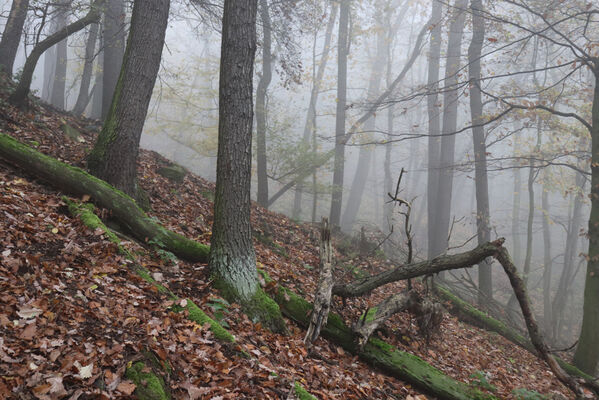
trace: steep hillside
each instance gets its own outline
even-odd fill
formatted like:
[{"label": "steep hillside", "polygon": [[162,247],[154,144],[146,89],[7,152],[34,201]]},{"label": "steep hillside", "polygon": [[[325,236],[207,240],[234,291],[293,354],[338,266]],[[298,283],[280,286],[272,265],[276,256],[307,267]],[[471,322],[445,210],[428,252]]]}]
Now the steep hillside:
[{"label": "steep hillside", "polygon": [[[123,234],[122,245],[137,257],[135,261],[149,270],[152,277],[182,299],[189,298],[225,326],[238,340],[230,346],[217,341],[206,325],[202,326],[171,310],[174,301],[138,276],[102,230],[91,230],[70,215],[61,194],[24,172],[0,160],[0,349],[0,398],[129,398],[136,386],[125,376],[125,369],[141,357],[144,349],[150,349],[161,364],[169,362],[169,372],[159,371],[175,398],[287,398],[296,381],[320,399],[374,398],[379,399],[428,398],[407,384],[371,368],[333,343],[318,338],[314,354],[308,354],[302,342],[304,331],[289,321],[290,336],[275,335],[248,320],[236,307],[223,301],[211,286],[206,265],[183,262],[164,252],[156,253]],[[559,399],[571,396],[540,360],[499,336],[458,322],[455,318],[445,314],[440,329],[427,345],[408,312],[395,315],[382,334],[389,343],[419,356],[456,380],[470,383],[501,398],[518,398],[515,390],[533,390]],[[252,215],[258,263],[271,277],[310,300],[317,281],[318,230],[255,206]],[[203,243],[210,243],[213,184],[188,173],[180,184],[157,173],[170,162],[154,152],[142,151],[138,171],[141,185],[151,197],[151,213],[168,228]],[[94,140],[97,122],[78,119],[40,106],[24,114],[1,103],[0,130],[41,151],[72,164],[85,167],[85,155]],[[333,307],[350,325],[366,308],[380,301],[384,294],[403,289],[403,283],[382,287],[367,297],[343,302],[336,300]],[[390,267],[380,258],[357,260],[339,255],[336,278],[348,278],[353,272],[346,266],[358,264],[369,273]],[[107,210],[98,210],[100,217],[111,220]]]}]

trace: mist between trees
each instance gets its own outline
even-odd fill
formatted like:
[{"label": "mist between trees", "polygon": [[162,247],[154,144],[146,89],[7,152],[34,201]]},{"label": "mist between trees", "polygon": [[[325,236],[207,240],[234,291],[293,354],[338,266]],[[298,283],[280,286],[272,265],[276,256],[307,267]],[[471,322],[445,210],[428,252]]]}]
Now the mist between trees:
[{"label": "mist between trees", "polygon": [[[256,14],[257,49],[253,69],[253,103],[251,197],[263,206],[302,221],[316,223],[325,215],[334,229],[378,243],[388,259],[405,263],[408,251],[404,218],[392,198],[399,196],[410,204],[413,261],[426,260],[503,237],[528,288],[534,312],[551,347],[575,347],[574,364],[592,375],[599,359],[599,121],[599,9],[595,1],[448,0],[258,1]],[[94,1],[94,16],[89,2],[65,0],[52,2],[17,0],[0,2],[2,35],[0,63],[17,80],[30,79],[26,87],[57,108],[88,116],[92,125],[111,115],[111,104],[124,58],[134,5],[123,0]],[[171,3],[158,75],[145,113],[135,115],[144,122],[140,144],[209,179],[216,180],[219,122],[219,86],[223,2],[188,1]],[[525,326],[508,280],[490,259],[473,268],[444,273],[440,277],[455,291],[521,330]],[[26,61],[47,38],[78,22],[77,28],[37,55],[41,59],[28,68]],[[401,169],[405,170],[399,193],[395,190]],[[231,128],[237,121],[224,121]]]}]

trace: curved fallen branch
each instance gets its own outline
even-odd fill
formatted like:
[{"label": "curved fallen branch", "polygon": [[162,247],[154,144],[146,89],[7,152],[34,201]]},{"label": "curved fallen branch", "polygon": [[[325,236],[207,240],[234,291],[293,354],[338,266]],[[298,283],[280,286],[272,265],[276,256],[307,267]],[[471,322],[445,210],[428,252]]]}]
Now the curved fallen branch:
[{"label": "curved fallen branch", "polygon": [[209,246],[201,244],[164,228],[160,223],[143,212],[132,198],[103,181],[78,168],[59,161],[49,156],[43,154],[23,144],[8,135],[0,133],[0,157],[13,164],[45,180],[53,186],[75,195],[89,195],[97,205],[111,210],[113,216],[130,231],[133,236],[142,242],[152,242],[159,247],[169,250],[180,258],[193,262],[208,262]]}]

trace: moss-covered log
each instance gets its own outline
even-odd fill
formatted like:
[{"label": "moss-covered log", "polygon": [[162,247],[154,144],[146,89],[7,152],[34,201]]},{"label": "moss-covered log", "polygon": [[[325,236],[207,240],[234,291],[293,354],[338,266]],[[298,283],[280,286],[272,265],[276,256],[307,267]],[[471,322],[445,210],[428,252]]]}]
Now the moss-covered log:
[{"label": "moss-covered log", "polygon": [[[226,342],[235,342],[235,337],[231,334],[218,323],[211,318],[192,301],[188,299],[182,303],[178,297],[174,293],[164,286],[154,280],[148,270],[136,263],[134,263],[135,272],[143,279],[155,286],[158,291],[165,294],[172,300],[179,304],[183,304],[188,313],[188,319],[201,325],[209,324],[210,328],[216,339]],[[77,217],[89,228],[94,230],[99,228],[104,231],[109,241],[117,245],[120,253],[130,260],[135,261],[133,255],[125,248],[121,246],[120,241],[116,235],[107,227],[93,211],[93,205],[89,204],[80,204],[63,197],[63,201],[67,203],[69,210],[73,216]]]},{"label": "moss-covered log", "polygon": [[[475,326],[497,333],[512,342],[536,355],[539,354],[531,342],[525,337],[502,322],[490,316],[452,293],[447,288],[437,285],[435,287],[436,293],[441,299],[449,303],[449,311],[463,321]],[[593,377],[583,372],[574,366],[555,356],[555,358],[561,368],[569,374],[584,379],[587,384],[592,384],[594,379]]]},{"label": "moss-covered log", "polygon": [[172,399],[162,376],[154,371],[150,366],[150,361],[138,361],[133,364],[126,370],[125,377],[135,383],[136,387],[134,393],[139,400],[167,400]]},{"label": "moss-covered log", "polygon": [[110,210],[115,218],[130,231],[132,235],[142,242],[153,242],[156,246],[169,250],[181,259],[195,262],[208,262],[209,247],[201,244],[164,228],[155,220],[142,211],[132,198],[103,181],[91,175],[79,168],[74,167],[43,154],[19,142],[10,136],[0,133],[0,157],[13,164],[45,180],[55,187],[76,195],[90,195],[95,203]]},{"label": "moss-covered log", "polygon": [[[357,354],[366,362],[416,386],[421,389],[440,398],[451,400],[463,400],[492,399],[496,398],[466,384],[455,380],[447,376],[418,357],[399,350],[378,339],[371,338],[361,351],[354,337],[352,331],[337,314],[330,314],[327,323],[322,329],[321,334],[352,353]],[[289,290],[279,287],[274,297],[284,314],[304,327],[308,326],[312,305]]]}]

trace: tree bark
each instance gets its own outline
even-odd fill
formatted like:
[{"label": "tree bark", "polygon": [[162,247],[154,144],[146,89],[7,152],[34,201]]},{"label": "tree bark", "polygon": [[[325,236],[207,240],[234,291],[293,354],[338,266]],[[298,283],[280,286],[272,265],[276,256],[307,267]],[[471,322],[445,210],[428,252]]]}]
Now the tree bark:
[{"label": "tree bark", "polygon": [[579,343],[574,358],[574,365],[578,367],[585,372],[593,375],[596,371],[599,360],[599,307],[599,81],[599,66],[596,65],[594,71],[595,84],[592,111],[592,127],[591,132],[592,148],[591,169],[592,173],[590,198],[591,202],[591,212],[588,225],[589,245],[586,279],[584,293],[583,319]]},{"label": "tree bark", "polygon": [[136,176],[137,160],[140,139],[153,89],[159,68],[168,19],[169,0],[148,0],[144,2],[138,0],[134,4],[129,37],[121,74],[113,98],[113,103],[91,153],[88,158],[88,167],[93,174],[135,198],[139,198]]},{"label": "tree bark", "polygon": [[[552,314],[551,293],[552,271],[551,242],[551,234],[549,222],[550,220],[549,214],[550,206],[548,195],[549,191],[546,181],[543,186],[542,201],[543,223],[544,259],[543,284],[543,325],[545,334],[550,336],[552,329]],[[545,170],[545,176],[547,179],[547,170]]]},{"label": "tree bark", "polygon": [[345,130],[346,108],[347,82],[347,61],[349,50],[349,27],[350,5],[349,0],[342,0],[340,3],[340,13],[338,43],[337,49],[338,53],[337,90],[335,143],[332,195],[330,213],[330,223],[332,227],[339,227],[341,220],[341,213],[343,192],[345,145]]},{"label": "tree bark", "polygon": [[102,97],[102,119],[105,119],[109,114],[122,66],[125,49],[125,26],[124,22],[125,14],[125,7],[124,0],[106,0],[106,4],[104,12],[103,33],[103,64]]},{"label": "tree bark", "polygon": [[262,206],[268,209],[268,188],[267,165],[266,138],[267,120],[266,97],[268,88],[271,82],[272,78],[271,29],[272,31],[268,0],[260,0],[259,4],[263,35],[262,52],[262,75],[259,81],[256,93],[256,107],[255,105],[257,127],[256,132],[257,150],[257,201]]},{"label": "tree bark", "polygon": [[514,167],[514,185],[513,192],[512,215],[511,234],[514,259],[517,263],[522,262],[521,251],[520,228],[520,217],[521,197],[522,183],[520,166],[516,165]]},{"label": "tree bark", "polygon": [[468,0],[455,0],[453,8],[449,30],[446,67],[445,72],[444,85],[442,131],[439,168],[439,180],[434,200],[432,205],[437,210],[431,256],[435,257],[447,250],[449,229],[451,217],[451,209],[453,186],[453,174],[455,146],[455,132],[457,127],[458,103],[459,105],[457,86],[460,66],[461,46],[468,4]]},{"label": "tree bark", "polygon": [[96,23],[91,25],[88,35],[85,52],[85,60],[78,97],[72,112],[76,115],[82,115],[84,112],[90,99],[90,95],[89,91],[92,75],[95,50],[99,27],[99,24]]},{"label": "tree bark", "polygon": [[[56,60],[54,64],[55,66],[50,103],[55,107],[61,110],[65,110],[65,96],[66,84],[67,62],[67,37],[59,42],[55,46],[55,54]],[[68,22],[68,12],[70,8],[70,0],[61,0],[55,7],[56,13],[54,21],[55,27],[55,31],[59,31],[65,28]]]},{"label": "tree bark", "polygon": [[92,23],[97,22],[100,16],[100,10],[103,0],[94,0],[90,7],[90,11],[82,18],[70,24],[63,29],[51,35],[36,45],[27,58],[18,84],[13,93],[8,100],[14,105],[22,108],[27,106],[27,100],[34,71],[40,56],[49,48],[66,38],[70,35],[77,32],[86,26]]},{"label": "tree bark", "polygon": [[100,51],[97,57],[98,66],[95,73],[94,78],[94,85],[91,102],[92,102],[90,113],[90,117],[96,119],[101,119],[102,115],[103,80],[104,60],[103,50],[104,46],[104,42],[103,38],[102,29],[99,29],[99,47]]},{"label": "tree bark", "polygon": [[[486,140],[483,124],[484,122],[482,96],[480,88],[481,70],[481,54],[485,33],[484,8],[482,0],[471,0],[473,34],[468,52],[470,89],[470,104],[472,124],[473,142],[475,165],[475,182],[477,209],[476,218],[478,243],[481,244],[490,241],[491,236],[490,223],[490,213],[486,150]],[[492,281],[491,258],[480,263],[478,276],[479,282],[478,302],[483,305],[491,301],[493,296]]]},{"label": "tree bark", "polygon": [[437,227],[437,206],[438,206],[436,194],[439,182],[440,140],[441,127],[440,122],[440,111],[438,91],[440,71],[440,58],[442,38],[442,3],[438,0],[432,0],[432,6],[431,21],[432,25],[429,51],[428,56],[428,71],[427,86],[430,93],[427,97],[428,131],[428,158],[427,181],[427,224],[428,246],[428,259],[433,258],[438,254],[435,254],[435,242]]},{"label": "tree bark", "polygon": [[12,76],[13,67],[23,30],[24,23],[26,18],[29,4],[29,0],[13,0],[12,3],[11,8],[0,43],[0,70],[10,76]]}]

